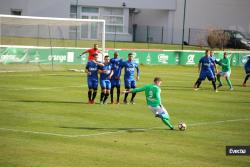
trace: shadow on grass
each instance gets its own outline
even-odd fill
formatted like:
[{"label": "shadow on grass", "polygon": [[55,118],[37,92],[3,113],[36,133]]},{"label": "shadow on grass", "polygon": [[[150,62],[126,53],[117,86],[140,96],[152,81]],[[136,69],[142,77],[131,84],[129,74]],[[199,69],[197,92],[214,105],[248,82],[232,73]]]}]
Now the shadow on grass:
[{"label": "shadow on grass", "polygon": [[1,101],[14,102],[18,102],[33,103],[48,103],[63,104],[88,104],[87,102],[75,101],[55,101],[41,100],[0,100]]},{"label": "shadow on grass", "polygon": [[166,129],[160,128],[162,129],[158,128],[118,128],[108,127],[110,128],[104,127],[70,127],[62,126],[59,128],[74,129],[84,130],[97,131],[108,131],[108,132],[112,131],[116,132],[117,131],[125,131],[130,133],[137,132],[155,131],[160,131],[171,130],[167,128]]}]

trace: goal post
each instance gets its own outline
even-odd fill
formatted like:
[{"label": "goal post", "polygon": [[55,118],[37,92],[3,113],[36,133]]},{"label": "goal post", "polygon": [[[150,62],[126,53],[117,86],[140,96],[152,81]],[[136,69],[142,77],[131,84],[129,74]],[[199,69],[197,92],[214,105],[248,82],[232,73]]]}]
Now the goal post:
[{"label": "goal post", "polygon": [[104,54],[105,50],[105,20],[97,19],[88,19],[66,18],[38,17],[28,16],[1,15],[0,16],[0,46],[21,46],[44,47],[49,47],[52,49],[56,47],[60,47],[65,48],[69,47],[74,48],[88,48],[93,47],[93,44],[97,43]]}]

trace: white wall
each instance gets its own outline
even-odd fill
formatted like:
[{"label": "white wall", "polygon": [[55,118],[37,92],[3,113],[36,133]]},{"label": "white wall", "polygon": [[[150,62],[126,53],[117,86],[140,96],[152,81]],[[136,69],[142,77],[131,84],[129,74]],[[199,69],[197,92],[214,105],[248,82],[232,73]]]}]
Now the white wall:
[{"label": "white wall", "polygon": [[31,16],[35,16],[54,17],[69,17],[70,9],[70,1],[66,0],[1,0],[0,3],[0,13],[3,14],[11,14],[11,9],[22,9],[22,15]]},{"label": "white wall", "polygon": [[[93,6],[112,7],[122,7],[123,1],[126,5],[126,8],[131,8],[150,9],[169,9],[174,10],[176,7],[176,0],[78,0],[78,4],[85,5]],[[77,0],[71,0],[71,4],[76,4]]]}]

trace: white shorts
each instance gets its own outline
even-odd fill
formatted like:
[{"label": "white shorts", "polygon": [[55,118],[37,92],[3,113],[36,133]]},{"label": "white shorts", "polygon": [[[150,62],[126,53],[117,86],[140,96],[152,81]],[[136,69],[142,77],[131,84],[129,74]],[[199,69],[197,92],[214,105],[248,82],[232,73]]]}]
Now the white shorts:
[{"label": "white shorts", "polygon": [[156,107],[148,106],[151,111],[156,115],[160,115],[164,114],[168,115],[168,113],[166,109],[165,109],[163,105],[161,105]]},{"label": "white shorts", "polygon": [[230,77],[231,73],[231,71],[225,72],[221,72],[223,71],[219,72],[219,75],[222,76],[226,77]]}]

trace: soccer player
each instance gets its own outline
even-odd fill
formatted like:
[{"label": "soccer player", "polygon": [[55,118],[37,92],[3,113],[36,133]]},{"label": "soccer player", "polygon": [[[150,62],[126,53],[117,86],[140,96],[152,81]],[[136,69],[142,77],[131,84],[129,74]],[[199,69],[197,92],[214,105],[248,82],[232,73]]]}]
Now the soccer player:
[{"label": "soccer player", "polygon": [[117,92],[117,97],[116,104],[119,104],[120,92],[120,87],[121,83],[120,85],[121,68],[120,64],[122,63],[122,59],[119,58],[119,53],[117,52],[114,53],[114,59],[113,57],[110,61],[112,64],[114,74],[113,75],[111,79],[111,89],[110,93],[111,97],[111,104],[114,104],[113,95],[114,89],[116,86]]},{"label": "soccer player", "polygon": [[[137,80],[138,82],[139,78],[139,75],[140,71],[138,65],[138,64],[133,61],[133,56],[135,56],[131,53],[129,53],[128,56],[128,60],[124,62],[121,64],[121,68],[125,68],[124,75],[125,90],[129,91],[132,87],[132,89],[136,88],[136,81]],[[123,102],[124,104],[128,104],[127,100],[128,94],[129,93],[125,93],[125,94]],[[130,102],[132,104],[134,104],[134,99],[136,95],[136,93],[132,93],[132,96]],[[136,80],[135,79],[134,78],[135,68],[137,71]]]},{"label": "soccer player", "polygon": [[216,80],[211,67],[212,67],[211,65],[212,63],[214,67],[217,72],[217,69],[214,60],[213,62],[210,56],[210,51],[208,50],[205,51],[205,56],[200,59],[198,66],[199,77],[195,83],[194,86],[194,90],[198,90],[200,85],[201,85],[202,81],[206,79],[207,77],[209,81],[212,81],[212,84],[215,92],[217,92],[216,85]]},{"label": "soccer player", "polygon": [[87,79],[89,91],[88,89],[88,101],[89,99],[88,103],[90,104],[94,104],[96,102],[94,101],[97,94],[98,84],[98,70],[99,66],[103,66],[102,65],[101,63],[97,61],[98,57],[98,54],[94,54],[93,57],[94,59],[90,61],[88,61],[86,67],[85,72],[87,73],[88,77]]},{"label": "soccer player", "polygon": [[243,87],[246,87],[246,83],[250,75],[250,56],[248,56],[248,59],[245,65],[244,64],[245,69],[245,73],[246,73],[245,79],[243,83]]},{"label": "soccer player", "polygon": [[163,122],[165,124],[172,130],[174,129],[174,126],[170,123],[170,119],[169,115],[167,111],[163,106],[161,102],[161,91],[160,87],[162,82],[160,78],[159,77],[155,77],[154,79],[154,83],[152,84],[146,85],[142,87],[133,89],[134,90],[127,90],[123,92],[126,93],[135,93],[144,91],[145,92],[146,100],[148,107],[155,115],[155,117],[159,117]]},{"label": "soccer player", "polygon": [[109,56],[106,55],[104,58],[104,66],[100,67],[99,71],[100,75],[100,83],[102,91],[101,94],[100,100],[100,104],[106,104],[106,101],[109,96],[111,87],[111,81],[110,81],[113,74],[112,65],[110,62],[110,60]]},{"label": "soccer player", "polygon": [[215,69],[214,64],[216,64],[216,59],[214,55],[214,51],[212,50],[210,50],[210,56],[213,62],[212,64],[211,62],[211,68],[215,77],[216,77],[216,73]]},{"label": "soccer player", "polygon": [[98,44],[94,44],[94,47],[86,50],[87,51],[82,52],[82,54],[80,56],[84,55],[85,53],[89,53],[88,60],[89,61],[93,60],[94,59],[94,55],[100,53],[101,53],[99,49],[98,48]]},{"label": "soccer player", "polygon": [[223,58],[218,61],[218,63],[222,68],[222,69],[217,75],[217,79],[219,83],[218,88],[222,86],[222,81],[221,83],[220,77],[223,76],[225,77],[228,85],[229,85],[231,91],[232,89],[233,91],[233,87],[230,79],[231,70],[230,65],[230,60],[227,55],[227,52],[224,52]]}]

